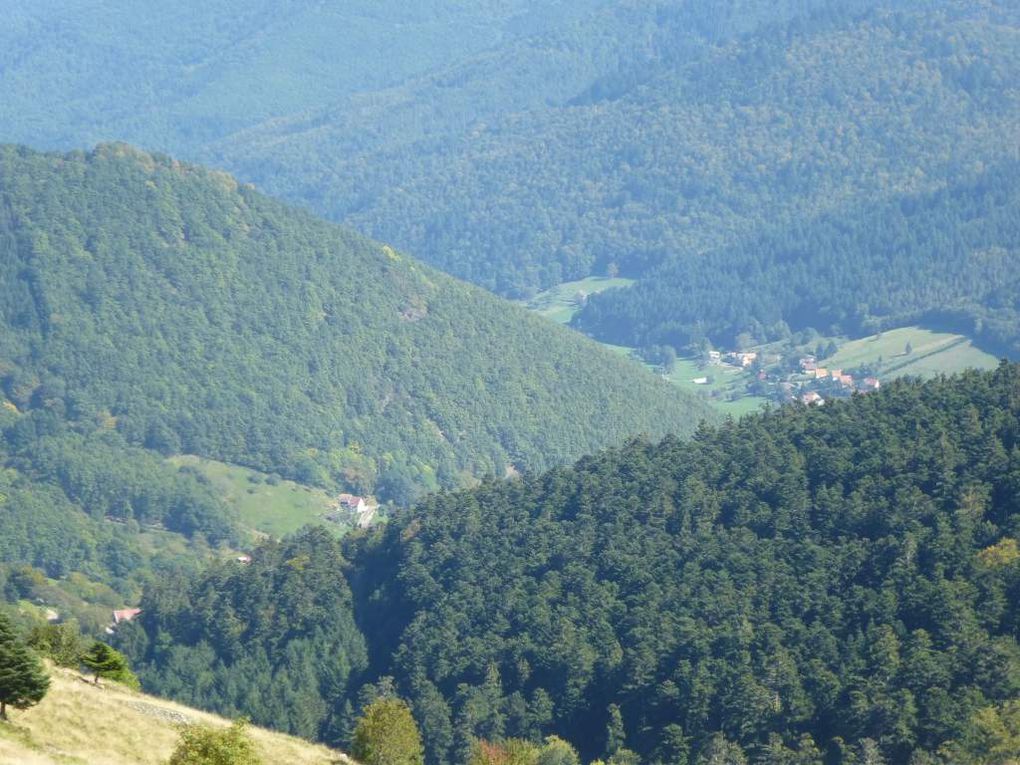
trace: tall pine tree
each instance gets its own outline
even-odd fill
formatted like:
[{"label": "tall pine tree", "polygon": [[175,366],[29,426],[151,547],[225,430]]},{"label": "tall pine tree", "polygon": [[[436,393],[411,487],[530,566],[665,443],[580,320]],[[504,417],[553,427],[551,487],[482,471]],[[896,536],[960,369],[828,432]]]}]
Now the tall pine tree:
[{"label": "tall pine tree", "polygon": [[8,705],[18,709],[24,709],[37,703],[45,696],[49,686],[49,679],[40,662],[29,650],[23,641],[19,639],[13,626],[5,615],[0,614],[0,720],[7,720],[6,710]]}]

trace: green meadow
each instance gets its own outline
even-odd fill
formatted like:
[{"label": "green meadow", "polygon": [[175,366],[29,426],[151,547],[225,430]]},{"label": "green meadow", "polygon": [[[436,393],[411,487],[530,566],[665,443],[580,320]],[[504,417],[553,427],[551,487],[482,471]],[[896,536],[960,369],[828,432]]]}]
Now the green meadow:
[{"label": "green meadow", "polygon": [[578,298],[581,293],[588,295],[596,294],[612,288],[627,287],[634,283],[634,279],[602,277],[589,277],[581,280],[563,283],[540,293],[528,300],[518,301],[534,312],[563,324],[569,323],[572,318],[582,306]]},{"label": "green meadow", "polygon": [[[198,470],[210,483],[225,502],[236,509],[243,523],[254,530],[279,538],[296,531],[307,524],[323,523],[323,516],[335,506],[334,498],[323,490],[302,485],[289,480],[278,479],[247,468],[189,455],[170,458],[171,462],[179,466],[189,466]],[[342,527],[332,523],[325,524],[340,531]]]},{"label": "green meadow", "polygon": [[[745,394],[745,387],[749,378],[747,371],[728,365],[701,366],[696,359],[678,358],[671,372],[666,376],[671,382],[685,390],[702,396],[717,409],[721,412],[736,417],[758,410],[767,399],[750,395]],[[694,382],[707,379],[707,382]]]},{"label": "green meadow", "polygon": [[[996,357],[979,349],[965,336],[929,330],[913,326],[888,331],[842,344],[835,355],[824,360],[825,367],[849,369],[865,366],[875,369],[879,377],[887,379],[908,375],[926,378],[958,372],[968,368],[991,369],[999,364]],[[910,353],[905,352],[909,343]]]}]

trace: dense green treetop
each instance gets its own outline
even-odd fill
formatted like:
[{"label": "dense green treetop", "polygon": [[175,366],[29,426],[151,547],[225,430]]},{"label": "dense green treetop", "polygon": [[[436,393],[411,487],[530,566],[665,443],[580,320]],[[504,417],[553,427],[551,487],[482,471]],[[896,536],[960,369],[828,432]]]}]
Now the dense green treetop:
[{"label": "dense green treetop", "polygon": [[423,748],[419,732],[410,709],[401,699],[382,697],[370,703],[356,723],[351,752],[358,761],[367,765],[423,765]]},{"label": "dense green treetop", "polygon": [[44,408],[83,427],[113,427],[130,442],[168,453],[187,452],[287,473],[307,483],[341,485],[405,502],[424,488],[459,485],[473,476],[551,465],[635,433],[689,432],[708,409],[637,366],[570,332],[433,271],[394,251],[263,197],[227,176],[136,151],[124,145],[105,145],[88,154],[40,154],[13,147],[0,148],[0,382],[7,397],[21,410]]},{"label": "dense green treetop", "polygon": [[7,722],[7,706],[17,709],[25,709],[39,702],[45,695],[49,687],[49,678],[42,664],[16,632],[10,620],[5,613],[0,612],[0,722]]},{"label": "dense green treetop", "polygon": [[171,756],[168,765],[263,765],[263,759],[259,756],[256,746],[248,734],[245,721],[240,719],[227,728],[219,728],[206,724],[188,724],[180,731],[180,739]]},{"label": "dense green treetop", "polygon": [[[656,446],[642,440],[539,474],[431,497],[377,531],[349,539],[345,572],[354,594],[350,605],[370,655],[355,679],[327,703],[340,722],[322,730],[349,742],[349,720],[379,686],[409,698],[431,762],[469,762],[479,742],[525,738],[536,743],[552,731],[576,744],[585,758],[669,763],[720,762],[804,763],[949,763],[971,761],[945,752],[978,751],[990,735],[1011,746],[1013,701],[1020,696],[1020,506],[1020,367],[1004,364],[995,371],[932,381],[899,380],[875,394],[813,408],[796,406],[701,430],[689,441],[668,438]],[[255,569],[225,576],[215,570],[189,585],[151,591],[137,638],[143,683],[200,703],[202,696],[168,680],[190,669],[228,663],[248,628],[228,614],[206,623],[186,616],[195,611],[218,613],[219,603],[246,603],[254,615],[292,606],[265,584],[260,608],[246,594]],[[283,623],[264,638],[311,661],[320,654],[304,646],[301,628],[289,639]],[[293,540],[285,555],[266,551],[279,573],[282,558],[320,560],[322,544]],[[337,608],[325,624],[339,625],[352,616]],[[222,697],[210,683],[206,703],[220,705]]]},{"label": "dense green treetop", "polygon": [[248,566],[229,560],[194,578],[166,577],[147,592],[139,617],[119,629],[117,639],[144,675],[146,685],[168,695],[230,715],[247,714],[253,721],[309,738],[337,738],[340,728],[352,720],[345,716],[343,702],[358,690],[348,686],[367,665],[364,639],[354,622],[351,592],[344,575],[345,565],[336,536],[321,528],[311,528],[286,541],[267,543],[254,553]]},{"label": "dense green treetop", "polygon": [[99,684],[101,678],[113,680],[134,688],[138,688],[138,680],[132,672],[126,658],[120,652],[103,642],[97,640],[81,655],[81,664],[94,674],[94,684]]}]

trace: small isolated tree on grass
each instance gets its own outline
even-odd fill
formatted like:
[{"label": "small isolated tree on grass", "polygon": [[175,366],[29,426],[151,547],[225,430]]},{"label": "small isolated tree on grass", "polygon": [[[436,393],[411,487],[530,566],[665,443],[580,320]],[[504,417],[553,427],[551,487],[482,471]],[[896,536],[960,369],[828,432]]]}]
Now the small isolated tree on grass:
[{"label": "small isolated tree on grass", "polygon": [[130,669],[126,658],[119,652],[101,641],[95,641],[89,649],[81,656],[81,663],[94,673],[94,681],[98,686],[100,678],[105,678],[113,680],[137,689],[139,685],[137,678]]},{"label": "small isolated tree on grass", "polygon": [[0,720],[7,720],[7,705],[20,709],[25,709],[39,702],[45,695],[49,686],[49,679],[41,663],[30,651],[25,643],[18,638],[13,626],[5,615],[0,614]]},{"label": "small isolated tree on grass", "polygon": [[402,700],[390,697],[383,697],[377,699],[366,707],[354,730],[352,749],[352,756],[366,765],[422,765],[424,758],[423,746],[418,729],[409,707]]},{"label": "small isolated tree on grass", "polygon": [[247,723],[244,719],[235,721],[229,728],[218,728],[207,725],[189,725],[182,728],[179,741],[167,765],[262,765],[262,760],[258,755],[254,744],[247,733]]}]

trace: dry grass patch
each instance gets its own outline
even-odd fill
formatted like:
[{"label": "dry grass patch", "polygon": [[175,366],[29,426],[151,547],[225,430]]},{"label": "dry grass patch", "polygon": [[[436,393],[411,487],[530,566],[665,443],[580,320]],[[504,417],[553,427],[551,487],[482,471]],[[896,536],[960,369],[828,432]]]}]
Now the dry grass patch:
[{"label": "dry grass patch", "polygon": [[[225,719],[164,700],[131,691],[115,684],[98,688],[83,680],[78,673],[57,668],[52,670],[51,690],[39,705],[23,712],[12,711],[10,724],[0,724],[0,764],[51,765],[161,765],[168,760],[178,740],[178,726],[184,722],[198,722],[221,726],[230,725]],[[251,726],[249,732],[266,764],[327,765],[353,763],[342,753],[298,739]]]}]

